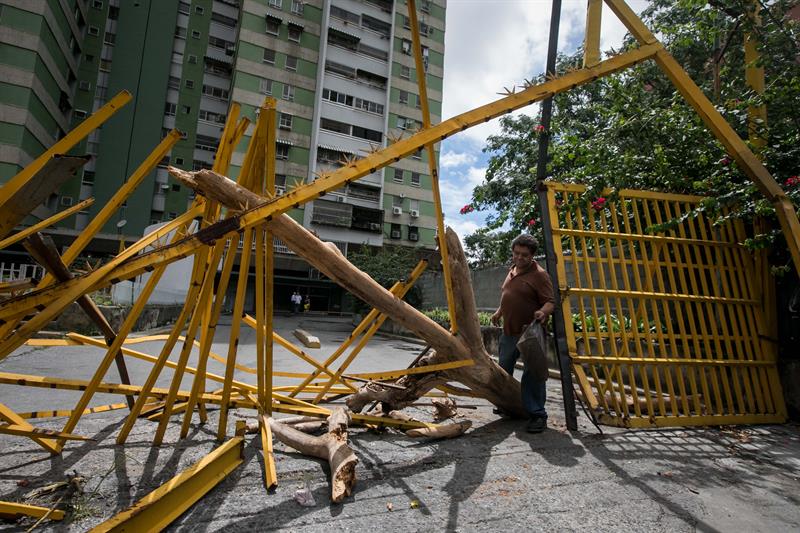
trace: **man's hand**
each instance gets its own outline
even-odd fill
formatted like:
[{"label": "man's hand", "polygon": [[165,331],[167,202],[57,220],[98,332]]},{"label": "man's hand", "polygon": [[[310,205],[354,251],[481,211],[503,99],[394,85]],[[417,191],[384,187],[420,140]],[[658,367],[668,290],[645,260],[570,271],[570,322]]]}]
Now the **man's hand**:
[{"label": "man's hand", "polygon": [[491,323],[496,327],[500,326],[501,316],[499,308],[491,317]]},{"label": "man's hand", "polygon": [[537,322],[544,324],[549,316],[546,314],[541,310],[537,310],[534,314],[534,320]]}]

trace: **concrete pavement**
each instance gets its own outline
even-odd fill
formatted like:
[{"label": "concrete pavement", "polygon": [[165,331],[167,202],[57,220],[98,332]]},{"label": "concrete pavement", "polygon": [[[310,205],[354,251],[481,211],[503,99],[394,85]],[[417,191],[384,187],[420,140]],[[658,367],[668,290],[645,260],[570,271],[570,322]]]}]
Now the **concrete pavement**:
[{"label": "concrete pavement", "polygon": [[[602,437],[581,413],[579,431],[570,434],[564,427],[558,383],[552,380],[548,384],[551,428],[541,435],[525,434],[523,422],[498,418],[484,400],[460,400],[477,407],[460,413],[474,422],[473,429],[458,439],[437,442],[419,441],[392,430],[380,432],[352,429],[351,442],[359,461],[355,494],[340,505],[330,505],[327,467],[320,461],[303,457],[279,443],[275,444],[279,486],[272,495],[265,492],[259,438],[248,436],[244,464],[170,526],[174,531],[312,531],[347,530],[428,531],[591,530],[600,531],[800,531],[800,429],[795,425],[741,428],[626,431],[606,428]],[[121,410],[84,417],[75,432],[96,438],[97,442],[68,444],[61,457],[51,457],[26,439],[0,436],[0,499],[14,501],[34,489],[59,480],[75,470],[86,479],[84,494],[69,498],[73,510],[63,523],[45,523],[39,530],[83,531],[123,510],[215,448],[216,411],[211,409],[209,425],[194,424],[189,439],[178,441],[179,417],[174,418],[162,448],[150,448],[154,423],[139,420],[124,448],[113,444],[126,412]],[[0,371],[88,378],[102,352],[87,347],[21,349],[0,363]],[[377,338],[357,360],[354,372],[406,367],[421,347],[407,342]],[[48,408],[72,408],[78,393],[2,385],[0,401],[20,411]],[[299,323],[322,339],[322,350],[309,350],[318,360],[329,354],[350,331],[346,324],[316,321],[307,317],[279,317],[275,329],[286,336]],[[276,348],[276,368],[308,371],[308,365]],[[301,508],[292,495],[306,479],[318,504]],[[245,328],[238,361],[253,365],[253,332]],[[219,328],[214,350],[224,355],[227,327]],[[141,383],[148,365],[131,364],[134,382]],[[36,426],[61,429],[64,419],[35,420]],[[135,345],[135,349],[156,355],[159,343]],[[121,401],[120,397],[98,395],[93,405]],[[430,418],[425,408],[413,408],[409,414]],[[252,411],[236,410],[233,417],[252,418]],[[0,529],[17,530],[24,524],[0,524]],[[112,366],[107,381],[117,381]],[[219,373],[221,364],[208,369]]]}]

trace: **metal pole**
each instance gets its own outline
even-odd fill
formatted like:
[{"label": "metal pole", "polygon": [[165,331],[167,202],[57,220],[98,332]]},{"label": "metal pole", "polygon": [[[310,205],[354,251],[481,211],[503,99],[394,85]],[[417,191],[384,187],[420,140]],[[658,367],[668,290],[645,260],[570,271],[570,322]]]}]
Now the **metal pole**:
[{"label": "metal pole", "polygon": [[[546,259],[546,267],[551,278],[556,306],[560,306],[561,298],[556,270],[556,258],[554,252],[553,235],[551,229],[546,187],[542,184],[546,177],[548,157],[549,136],[552,113],[552,96],[542,101],[542,117],[541,124],[543,128],[539,135],[539,145],[537,167],[537,187]],[[559,362],[563,398],[567,429],[577,431],[577,416],[569,356],[566,341],[563,314],[557,310],[553,315],[556,350]],[[546,73],[546,78],[555,77],[555,71],[561,8],[561,0],[553,0],[552,7]]]}]

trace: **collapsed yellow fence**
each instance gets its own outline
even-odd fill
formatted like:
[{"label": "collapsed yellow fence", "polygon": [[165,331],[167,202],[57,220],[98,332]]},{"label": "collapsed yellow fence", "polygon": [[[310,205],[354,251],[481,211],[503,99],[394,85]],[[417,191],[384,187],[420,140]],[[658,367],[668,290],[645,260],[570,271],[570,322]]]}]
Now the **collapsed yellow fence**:
[{"label": "collapsed yellow fence", "polygon": [[688,214],[700,203],[701,197],[628,190],[621,191],[611,199],[601,196],[591,202],[584,200],[584,186],[548,183],[548,193],[569,354],[580,391],[602,423],[630,427],[784,422],[786,411],[776,366],[776,346],[768,334],[762,307],[760,271],[752,254],[739,243],[746,238],[744,224],[738,219],[717,220],[703,214]]}]

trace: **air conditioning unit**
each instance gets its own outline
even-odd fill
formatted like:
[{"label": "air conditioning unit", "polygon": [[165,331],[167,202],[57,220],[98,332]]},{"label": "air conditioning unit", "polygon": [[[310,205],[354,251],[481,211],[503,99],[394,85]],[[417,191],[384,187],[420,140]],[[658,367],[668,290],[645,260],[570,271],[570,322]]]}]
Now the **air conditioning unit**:
[{"label": "air conditioning unit", "polygon": [[345,197],[343,196],[336,196],[336,201],[342,203],[345,201]]},{"label": "air conditioning unit", "polygon": [[402,212],[402,207],[394,206],[392,209],[393,216],[394,215],[402,215],[403,211]]},{"label": "air conditioning unit", "polygon": [[419,216],[419,211],[415,209],[411,209],[410,212],[410,216],[413,218],[418,218]]},{"label": "air conditioning unit", "polygon": [[419,234],[417,233],[409,233],[408,238],[409,241],[418,241],[419,239]]},{"label": "air conditioning unit", "polygon": [[380,231],[381,229],[381,224],[379,223],[369,223],[369,226],[370,230],[375,231]]},{"label": "air conditioning unit", "polygon": [[394,239],[400,239],[401,237],[401,232],[398,230],[393,230],[395,231],[391,231],[390,236]]},{"label": "air conditioning unit", "polygon": [[231,46],[226,46],[225,50],[225,54],[230,56],[234,55],[235,51],[235,45],[229,45]]}]

